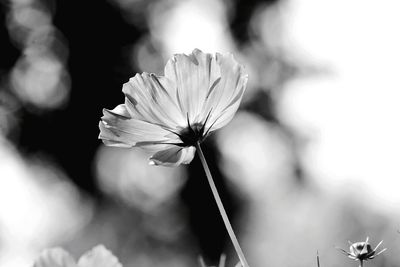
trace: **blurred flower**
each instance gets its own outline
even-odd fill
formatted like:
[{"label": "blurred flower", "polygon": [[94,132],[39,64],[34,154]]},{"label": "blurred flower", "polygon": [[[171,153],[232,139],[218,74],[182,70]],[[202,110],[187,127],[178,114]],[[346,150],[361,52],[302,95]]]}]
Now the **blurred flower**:
[{"label": "blurred flower", "polygon": [[368,236],[365,242],[359,242],[353,243],[349,241],[350,247],[350,252],[348,252],[340,248],[338,248],[350,258],[354,260],[359,260],[360,262],[361,267],[362,265],[364,260],[374,259],[377,256],[386,250],[386,248],[377,253],[376,252],[376,251],[383,241],[379,242],[379,244],[372,250],[371,246],[368,242]]},{"label": "blurred flower", "polygon": [[76,263],[75,261],[69,253],[61,248],[55,248],[44,250],[34,264],[34,267],[122,267],[117,258],[108,250],[102,245],[98,245],[80,257],[79,261]]},{"label": "blurred flower", "polygon": [[233,117],[238,108],[246,86],[247,78],[243,66],[237,63],[232,54],[226,54],[222,55],[218,53],[214,56],[196,49],[190,55],[176,54],[167,62],[164,71],[165,77],[147,73],[137,74],[122,86],[125,97],[125,103],[117,106],[114,110],[103,109],[103,116],[99,124],[101,138],[106,145],[122,147],[140,147],[155,153],[150,159],[150,163],[154,165],[174,166],[190,163],[194,156],[196,143],[204,140],[209,133],[226,125]]}]

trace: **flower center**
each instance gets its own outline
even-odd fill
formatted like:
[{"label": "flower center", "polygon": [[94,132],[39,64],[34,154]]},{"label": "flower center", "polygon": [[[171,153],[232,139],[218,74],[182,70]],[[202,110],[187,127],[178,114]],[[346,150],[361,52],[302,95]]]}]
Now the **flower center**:
[{"label": "flower center", "polygon": [[363,242],[359,242],[354,244],[353,243],[352,250],[353,248],[353,253],[358,259],[362,260],[366,260],[368,257],[373,255],[375,253],[373,252],[371,247],[370,244]]},{"label": "flower center", "polygon": [[205,139],[204,132],[204,124],[198,123],[194,123],[196,124],[190,125],[183,129],[179,132],[179,136],[182,142],[183,142],[183,146],[194,146],[198,141],[201,142]]}]

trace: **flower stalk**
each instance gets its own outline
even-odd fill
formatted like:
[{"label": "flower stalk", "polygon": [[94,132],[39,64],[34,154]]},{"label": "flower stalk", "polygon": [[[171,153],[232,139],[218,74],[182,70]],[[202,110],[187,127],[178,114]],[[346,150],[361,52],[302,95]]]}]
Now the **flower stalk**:
[{"label": "flower stalk", "polygon": [[195,147],[196,145],[196,150],[200,159],[205,172],[209,184],[215,200],[227,231],[235,249],[241,263],[243,267],[249,267],[243,252],[240,246],[232,227],[224,207],[218,192],[207,163],[201,148],[199,142],[196,142]]}]

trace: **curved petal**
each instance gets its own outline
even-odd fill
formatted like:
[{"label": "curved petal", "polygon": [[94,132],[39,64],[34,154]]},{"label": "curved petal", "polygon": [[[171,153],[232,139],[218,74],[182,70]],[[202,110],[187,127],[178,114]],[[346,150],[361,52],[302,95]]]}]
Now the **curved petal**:
[{"label": "curved petal", "polygon": [[107,110],[111,113],[116,116],[120,116],[119,117],[128,119],[132,117],[131,116],[125,104],[121,104],[117,106],[112,110]]},{"label": "curved petal", "polygon": [[230,53],[223,55],[217,53],[216,56],[217,62],[220,68],[221,78],[219,82],[207,95],[205,106],[205,110],[213,110],[208,121],[208,125],[214,124],[211,130],[217,129],[227,124],[232,118],[240,104],[247,82],[248,77],[244,70],[244,67],[238,63]]},{"label": "curved petal", "polygon": [[181,142],[177,135],[169,131],[158,125],[135,119],[124,116],[126,114],[122,112],[118,113],[117,108],[122,109],[120,104],[120,106],[113,110],[102,109],[104,115],[99,123],[100,133],[99,137],[106,145],[113,146],[124,147],[143,146],[155,144],[174,143],[179,143]]},{"label": "curved petal", "polygon": [[209,132],[211,132],[223,127],[231,121],[238,109],[240,105],[243,94],[245,90],[247,80],[246,76],[244,81],[241,89],[240,88],[237,94],[231,101],[223,111],[218,114],[218,118],[214,113],[214,118],[209,120],[208,121],[205,127],[205,129]]},{"label": "curved petal", "polygon": [[190,147],[186,147],[182,153],[184,153],[182,162],[180,163],[183,164],[189,164],[193,159],[195,155],[196,148],[192,146]]},{"label": "curved petal", "polygon": [[200,121],[205,118],[204,113],[205,112],[207,116],[208,111],[203,111],[203,105],[208,93],[215,82],[220,76],[219,66],[217,64],[216,59],[210,54],[204,53],[196,48],[190,55],[181,54],[177,54],[171,59],[167,63],[164,71],[167,78],[175,83],[177,88],[177,98],[181,108],[182,113],[189,118],[190,122],[195,123]]},{"label": "curved petal", "polygon": [[33,266],[36,267],[75,267],[77,266],[74,260],[69,253],[64,250],[61,248],[51,248],[53,249],[48,249],[42,252],[38,259],[35,262]]},{"label": "curved petal", "polygon": [[175,84],[167,78],[147,73],[140,74],[137,74],[126,83],[123,86],[123,91],[126,97],[126,101],[125,103],[132,117],[145,121],[162,125],[173,129],[178,125],[184,126],[187,118],[181,111],[176,97],[174,94],[175,88]]},{"label": "curved petal", "polygon": [[159,165],[171,167],[177,166],[181,164],[187,164],[191,162],[193,160],[195,152],[195,147],[183,147],[175,146],[168,149],[160,151],[156,153],[152,156],[150,158],[150,164],[153,165]]},{"label": "curved petal", "polygon": [[117,258],[108,250],[102,245],[98,245],[86,253],[79,259],[78,263],[78,267],[122,267]]}]

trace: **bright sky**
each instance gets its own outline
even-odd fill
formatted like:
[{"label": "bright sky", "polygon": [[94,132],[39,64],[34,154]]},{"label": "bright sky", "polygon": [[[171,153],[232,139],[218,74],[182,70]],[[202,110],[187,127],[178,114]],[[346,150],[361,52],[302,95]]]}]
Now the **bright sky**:
[{"label": "bright sky", "polygon": [[400,96],[399,64],[400,60],[400,37],[398,33],[400,1],[373,1],[367,0],[345,1],[312,0],[308,1],[292,0],[287,3],[286,24],[286,39],[289,49],[295,52],[299,57],[328,69],[330,73],[316,78],[312,77],[291,82],[280,108],[282,118],[302,132],[312,134],[313,139],[307,148],[305,161],[312,174],[324,184],[328,186],[337,185],[339,190],[352,184],[357,191],[360,187],[369,190],[370,194],[361,193],[379,206],[390,208],[400,204],[400,167],[398,163],[400,147],[400,125],[399,121],[400,107],[398,103]]},{"label": "bright sky", "polygon": [[79,197],[77,190],[69,183],[57,169],[39,159],[27,160],[23,158],[0,136],[0,171],[1,175],[0,184],[0,221],[2,248],[0,259],[0,266],[14,267],[21,266],[31,266],[33,260],[43,248],[51,245],[55,242],[63,241],[87,223],[91,216],[91,207]]},{"label": "bright sky", "polygon": [[194,48],[198,48],[205,52],[214,53],[218,51],[231,51],[232,49],[229,34],[225,10],[223,3],[218,0],[186,0],[177,3],[171,9],[159,10],[154,10],[150,21],[153,26],[154,33],[154,38],[161,40],[164,46],[165,54],[169,56],[175,53],[191,53]]}]

